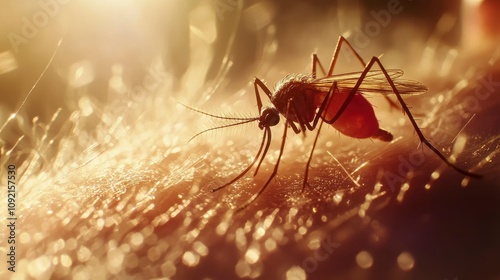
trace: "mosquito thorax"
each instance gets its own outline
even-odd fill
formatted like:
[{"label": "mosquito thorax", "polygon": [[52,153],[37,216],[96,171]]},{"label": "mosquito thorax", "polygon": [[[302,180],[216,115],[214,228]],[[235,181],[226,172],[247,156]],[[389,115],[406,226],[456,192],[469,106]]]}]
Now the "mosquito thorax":
[{"label": "mosquito thorax", "polygon": [[312,79],[310,75],[295,74],[291,74],[283,78],[276,84],[275,89],[271,101],[276,108],[284,115],[286,115],[286,109],[288,101],[293,100],[296,96],[311,90],[316,90],[310,84]]},{"label": "mosquito thorax", "polygon": [[267,106],[262,108],[259,120],[259,128],[262,129],[266,127],[274,126],[278,124],[280,120],[279,113],[279,112],[276,108]]}]

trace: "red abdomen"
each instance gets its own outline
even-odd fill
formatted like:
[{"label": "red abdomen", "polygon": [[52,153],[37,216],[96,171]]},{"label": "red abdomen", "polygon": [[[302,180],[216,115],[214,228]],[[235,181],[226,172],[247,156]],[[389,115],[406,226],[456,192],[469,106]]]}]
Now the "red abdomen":
[{"label": "red abdomen", "polygon": [[[379,124],[374,112],[372,105],[358,91],[354,96],[350,103],[340,116],[332,125],[336,129],[343,134],[349,136],[356,138],[367,138],[375,136],[379,131]],[[328,106],[323,113],[322,117],[325,122],[331,121],[338,111],[351,91],[347,90],[342,90],[334,93],[331,101],[330,101]],[[324,97],[322,98],[316,98],[317,106],[320,107]]]}]

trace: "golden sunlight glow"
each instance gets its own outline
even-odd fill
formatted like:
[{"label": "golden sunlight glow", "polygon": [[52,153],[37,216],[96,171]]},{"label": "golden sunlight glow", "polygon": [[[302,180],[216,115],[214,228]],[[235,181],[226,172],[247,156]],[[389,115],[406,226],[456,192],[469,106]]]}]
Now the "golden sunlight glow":
[{"label": "golden sunlight glow", "polygon": [[479,6],[483,1],[484,0],[463,0],[463,1],[466,5],[475,6]]},{"label": "golden sunlight glow", "polygon": [[0,75],[14,70],[18,67],[17,63],[14,56],[13,56],[12,52],[8,51],[5,51],[0,53]]},{"label": "golden sunlight glow", "polygon": [[[339,34],[348,36],[336,61],[334,75],[363,69],[364,65],[348,48],[347,43],[365,60],[378,56],[391,77],[406,74],[395,82],[397,87],[424,88],[412,79],[428,86],[430,91],[418,95],[408,89],[401,95],[425,136],[446,159],[469,171],[493,170],[500,150],[498,138],[480,134],[497,132],[483,120],[497,120],[486,113],[497,112],[496,76],[487,76],[497,64],[486,66],[492,55],[468,56],[462,51],[467,37],[456,30],[461,15],[445,10],[434,18],[421,13],[421,3],[376,6],[376,1],[365,7],[360,1],[256,1],[222,0],[176,1],[103,0],[73,1],[49,0],[23,4],[13,1],[1,29],[21,39],[0,51],[0,141],[1,183],[16,182],[16,263],[17,274],[7,275],[0,269],[0,279],[147,279],[196,277],[210,279],[325,279],[333,277],[377,278],[382,263],[390,273],[421,273],[423,263],[410,248],[440,239],[427,235],[430,223],[405,219],[410,212],[433,222],[444,216],[426,209],[408,209],[407,203],[430,202],[436,193],[473,191],[477,188],[439,188],[444,183],[462,181],[462,185],[479,186],[483,182],[456,172],[425,146],[417,158],[413,152],[420,141],[407,113],[403,114],[391,86],[379,72],[369,72],[355,96],[364,96],[377,115],[372,119],[395,136],[390,142],[341,136],[334,124],[324,123],[316,104],[320,85],[337,93],[333,80],[341,77],[346,88],[353,88],[361,73],[313,80],[311,63],[319,76],[332,57]],[[288,115],[265,106],[280,107],[273,85],[291,73],[303,73],[308,96],[298,105],[309,104]],[[319,116],[317,127],[295,126],[302,115]],[[399,255],[387,261],[382,247],[397,248]],[[473,108],[462,101],[472,97],[481,105]],[[484,1],[462,1],[464,5],[480,6]],[[460,202],[443,200],[442,208]],[[11,168],[16,170],[15,179],[7,179]],[[423,236],[402,236],[398,234],[414,232]],[[265,116],[271,110],[271,123]],[[2,198],[3,214],[7,200]]]}]

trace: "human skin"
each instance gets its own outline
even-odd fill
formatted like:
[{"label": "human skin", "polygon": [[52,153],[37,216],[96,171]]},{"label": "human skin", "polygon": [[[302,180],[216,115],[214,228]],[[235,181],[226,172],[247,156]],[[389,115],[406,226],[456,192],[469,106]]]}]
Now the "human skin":
[{"label": "human skin", "polygon": [[[408,100],[433,143],[448,155],[455,154],[459,166],[485,175],[481,180],[466,179],[466,187],[462,187],[464,176],[447,167],[433,154],[424,147],[424,157],[417,148],[418,142],[406,117],[380,100],[372,98],[383,127],[396,135],[392,144],[341,137],[333,128],[325,126],[316,149],[308,187],[301,193],[304,169],[311,146],[313,132],[304,138],[289,131],[287,143],[277,176],[259,198],[243,210],[235,212],[267,179],[274,166],[283,130],[284,119],[273,131],[273,145],[256,177],[249,175],[232,185],[215,193],[211,190],[227,182],[244,169],[256,153],[262,132],[254,123],[228,133],[212,133],[187,142],[198,130],[193,124],[204,124],[208,119],[177,104],[165,91],[177,97],[190,92],[184,88],[177,88],[166,82],[149,94],[107,105],[92,112],[102,121],[93,127],[91,118],[83,113],[85,108],[76,111],[65,130],[54,156],[46,161],[41,149],[31,152],[22,165],[3,156],[6,163],[15,163],[22,176],[18,182],[19,188],[17,272],[9,277],[97,279],[101,278],[140,279],[157,277],[230,279],[247,277],[267,279],[304,279],[306,274],[311,279],[421,279],[498,278],[499,227],[497,158],[498,142],[498,119],[498,89],[492,85],[493,90],[475,106],[469,98],[485,85],[479,81],[499,81],[498,68],[484,66],[485,57],[474,60],[481,70],[469,80],[469,86],[461,91],[447,92],[455,84],[452,76],[443,84],[428,77],[420,82],[438,90]],[[247,87],[244,95],[220,98],[209,105],[228,104],[238,113],[238,107],[256,116],[252,87]],[[399,172],[403,160],[410,162],[411,173]],[[456,72],[465,69],[473,58],[463,58]],[[398,176],[391,182],[385,175],[389,172]],[[269,84],[280,76],[269,74]],[[440,178],[431,179],[435,171]]]},{"label": "human skin", "polygon": [[[155,127],[156,120],[149,120],[125,132],[136,136],[128,138],[119,133],[107,147],[86,151],[76,165],[56,165],[51,172],[25,174],[19,182],[20,190],[17,275],[27,274],[36,278],[60,277],[133,279],[169,276],[180,279],[207,277],[215,279],[244,277],[250,275],[264,278],[303,279],[305,270],[312,279],[381,278],[403,279],[412,277],[449,278],[470,276],[475,273],[486,276],[496,275],[494,260],[497,253],[498,211],[494,209],[498,198],[497,179],[488,164],[478,171],[486,176],[480,180],[471,180],[467,187],[460,187],[463,176],[446,167],[432,153],[425,152],[425,162],[403,179],[411,188],[399,199],[401,185],[397,184],[390,189],[380,172],[396,172],[400,163],[397,155],[409,156],[418,141],[402,138],[391,145],[341,138],[332,130],[326,130],[318,146],[311,170],[310,186],[301,194],[302,177],[310,140],[303,143],[300,135],[291,135],[277,177],[257,200],[236,214],[233,209],[244,203],[268,177],[276,155],[274,147],[255,178],[250,176],[214,194],[210,190],[223,184],[246,166],[257,147],[257,141],[238,135],[231,137],[233,143],[227,143],[224,135],[185,145],[185,139],[169,140],[180,135],[189,136],[185,127],[178,129],[169,126]],[[480,148],[481,144],[499,145],[496,139],[482,139],[476,148],[466,148],[464,154],[476,152],[477,156],[494,153],[494,148]],[[370,269],[362,269],[356,262],[356,255],[366,250],[374,260]],[[352,175],[358,180],[359,188],[327,153],[332,153],[349,172],[367,161],[367,165]],[[407,260],[415,265],[407,273],[397,265],[397,257],[405,252],[411,255]],[[432,183],[430,175],[438,169],[441,176]],[[184,116],[196,114],[179,109]],[[478,160],[469,155],[467,162]],[[475,134],[474,130],[467,130],[467,134]],[[147,131],[149,125],[157,129]],[[396,131],[412,130],[404,127]],[[424,188],[431,181],[430,190]],[[483,120],[479,113],[476,120]]]}]

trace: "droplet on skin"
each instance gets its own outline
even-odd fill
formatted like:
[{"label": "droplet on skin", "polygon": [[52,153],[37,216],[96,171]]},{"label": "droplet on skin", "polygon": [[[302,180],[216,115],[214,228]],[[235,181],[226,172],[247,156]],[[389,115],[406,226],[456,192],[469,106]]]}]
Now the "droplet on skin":
[{"label": "droplet on skin", "polygon": [[306,278],[306,274],[304,270],[300,267],[296,266],[294,266],[287,270],[286,275],[286,280],[305,280]]},{"label": "droplet on skin", "polygon": [[28,272],[30,276],[35,278],[39,277],[43,274],[50,268],[51,264],[51,263],[50,259],[46,256],[42,256],[36,259],[35,259],[29,263],[28,268]]},{"label": "droplet on skin", "polygon": [[123,252],[119,249],[114,249],[108,250],[107,257],[107,263],[108,269],[110,272],[117,271],[121,270],[122,264],[123,266],[124,256]]},{"label": "droplet on skin", "polygon": [[160,250],[156,247],[151,247],[148,251],[147,255],[149,260],[153,262],[159,259],[161,255],[161,254]]},{"label": "droplet on skin", "polygon": [[453,149],[452,153],[455,157],[462,153],[465,148],[467,141],[467,137],[461,134],[457,136]]},{"label": "droplet on skin", "polygon": [[31,238],[29,233],[24,232],[22,233],[21,233],[19,237],[21,244],[26,244],[30,242]]},{"label": "droplet on skin", "polygon": [[373,258],[369,252],[365,251],[360,251],[356,256],[356,262],[360,268],[367,269],[373,266]]},{"label": "droplet on skin", "polygon": [[321,240],[319,238],[315,237],[313,238],[309,241],[308,245],[307,245],[310,250],[315,250],[319,248],[321,244]]},{"label": "droplet on skin", "polygon": [[143,235],[140,233],[136,232],[132,234],[130,238],[130,245],[135,249],[139,248],[143,243],[144,241]]},{"label": "droplet on skin", "polygon": [[193,267],[197,265],[199,261],[199,255],[196,254],[190,251],[188,251],[184,253],[182,259],[184,265],[189,266]]},{"label": "droplet on skin", "polygon": [[250,274],[251,270],[250,265],[246,262],[242,260],[241,260],[236,264],[235,269],[235,271],[238,277],[243,278],[248,277]]},{"label": "droplet on skin", "polygon": [[412,269],[413,268],[415,263],[414,260],[413,256],[409,253],[407,252],[403,252],[398,256],[397,261],[397,263],[400,269],[404,271],[408,271]]},{"label": "droplet on skin", "polygon": [[256,241],[257,240],[261,239],[265,234],[265,232],[266,232],[264,228],[260,227],[254,232],[253,237]]},{"label": "droplet on skin", "polygon": [[89,260],[91,255],[91,252],[87,247],[83,246],[79,248],[77,252],[77,257],[80,262],[85,262]]},{"label": "droplet on skin", "polygon": [[124,263],[127,268],[131,269],[136,268],[139,264],[139,259],[135,253],[129,253],[131,254],[127,254],[126,258],[125,256],[125,261]]},{"label": "droplet on skin", "polygon": [[176,268],[174,264],[170,261],[169,261],[165,263],[161,266],[162,275],[168,278],[173,277],[176,273]]},{"label": "droplet on skin", "polygon": [[247,242],[247,240],[243,229],[242,228],[238,228],[236,231],[236,237],[235,241],[238,248],[243,248],[246,246]]},{"label": "droplet on skin", "polygon": [[278,242],[280,242],[283,238],[284,234],[283,230],[277,227],[277,228],[274,229],[272,233],[272,237]]},{"label": "droplet on skin", "polygon": [[265,248],[268,252],[272,252],[276,250],[277,246],[276,241],[274,239],[270,238],[269,238],[264,242],[264,246]]},{"label": "droplet on skin", "polygon": [[302,226],[298,229],[298,233],[301,235],[305,235],[307,232],[307,228],[303,226]]},{"label": "droplet on skin", "polygon": [[406,183],[408,182],[404,183],[399,192],[397,198],[398,202],[402,202],[404,198],[405,194],[409,189],[409,187],[410,187],[408,183]]},{"label": "droplet on skin", "polygon": [[228,228],[228,223],[226,222],[222,222],[216,227],[216,231],[218,235],[224,235],[226,232]]},{"label": "droplet on skin", "polygon": [[62,254],[60,258],[60,262],[63,267],[71,267],[72,263],[72,260],[70,256],[66,254]]},{"label": "droplet on skin", "polygon": [[245,259],[248,263],[253,264],[254,264],[259,260],[260,256],[260,251],[259,249],[255,247],[252,247],[248,249],[245,255]]},{"label": "droplet on skin", "polygon": [[209,251],[208,247],[203,243],[199,241],[195,241],[193,245],[194,252],[195,250],[199,255],[203,256],[207,256]]},{"label": "droplet on skin", "polygon": [[333,196],[333,200],[337,206],[340,202],[341,202],[343,197],[343,193],[337,193]]}]

